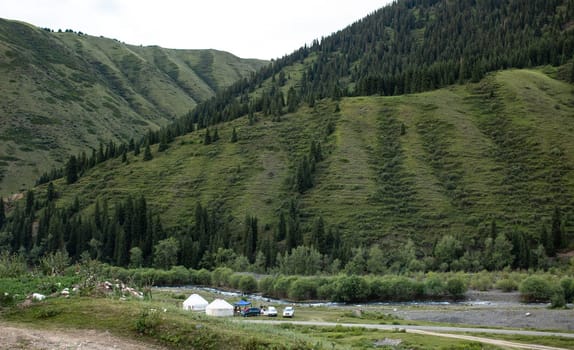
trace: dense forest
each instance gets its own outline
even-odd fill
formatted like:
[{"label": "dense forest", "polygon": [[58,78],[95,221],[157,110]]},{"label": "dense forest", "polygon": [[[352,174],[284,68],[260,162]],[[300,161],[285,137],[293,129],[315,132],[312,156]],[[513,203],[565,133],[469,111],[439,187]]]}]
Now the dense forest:
[{"label": "dense forest", "polygon": [[[304,208],[303,197],[315,188],[317,174],[335,147],[336,120],[340,117],[342,99],[366,96],[402,96],[458,84],[473,84],[471,96],[464,101],[472,108],[485,109],[489,118],[478,122],[481,132],[491,138],[499,153],[492,157],[511,168],[499,190],[508,192],[506,208],[511,208],[512,201],[526,199],[530,182],[544,166],[532,164],[521,150],[536,154],[538,148],[520,138],[503,117],[502,97],[496,84],[489,79],[488,73],[504,69],[552,66],[561,80],[574,83],[574,32],[571,21],[574,16],[574,0],[494,1],[470,1],[411,0],[392,3],[342,30],[279,59],[200,104],[172,124],[124,144],[100,143],[100,148],[69,157],[65,167],[43,174],[36,189],[28,191],[23,201],[0,207],[0,248],[25,254],[32,263],[48,252],[65,251],[75,261],[86,255],[110,264],[127,267],[153,266],[163,268],[178,265],[194,268],[232,267],[237,270],[271,271],[306,275],[344,271],[353,274],[435,270],[462,271],[498,270],[508,267],[519,269],[545,269],[558,262],[553,258],[571,244],[572,205],[566,177],[572,169],[559,161],[563,155],[557,148],[548,164],[551,190],[528,220],[508,219],[500,230],[498,219],[485,215],[479,224],[467,219],[464,225],[476,227],[470,240],[442,230],[444,216],[437,214],[428,220],[420,214],[410,177],[405,175],[405,159],[401,141],[409,129],[390,106],[384,109],[375,151],[379,187],[370,199],[382,209],[375,215],[396,217],[394,243],[379,237],[360,237],[352,230],[361,226],[361,218],[345,225]],[[137,194],[121,195],[117,199],[69,197],[65,192],[97,167],[127,167],[137,159],[138,164],[151,163],[154,157],[186,144],[182,136],[200,138],[202,147],[237,144],[242,136],[234,126],[230,137],[219,135],[229,122],[242,118],[249,127],[264,119],[275,125],[288,125],[282,118],[304,110],[314,117],[318,126],[314,131],[292,128],[308,134],[304,142],[287,145],[293,148],[288,173],[273,220],[260,220],[264,215],[254,211],[234,219],[222,201],[193,200],[194,209],[187,223],[164,225],[163,209],[150,204],[144,187]],[[432,117],[430,107],[415,126],[431,173],[438,179],[442,192],[461,217],[481,199],[465,186],[460,163],[449,150],[449,126]],[[237,165],[232,183],[248,171]],[[427,229],[433,236],[418,239]],[[506,229],[514,225],[525,229]]]}]

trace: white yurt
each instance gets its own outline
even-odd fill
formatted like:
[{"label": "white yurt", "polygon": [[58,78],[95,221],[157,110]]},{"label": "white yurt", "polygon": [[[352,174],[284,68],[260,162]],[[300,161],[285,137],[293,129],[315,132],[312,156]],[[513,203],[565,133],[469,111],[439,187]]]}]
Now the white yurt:
[{"label": "white yurt", "polygon": [[208,305],[205,310],[206,311],[206,315],[213,316],[221,317],[224,316],[233,316],[233,312],[234,312],[233,306],[226,301],[222,299],[216,299]]},{"label": "white yurt", "polygon": [[191,294],[183,303],[183,310],[201,311],[205,310],[209,303],[202,297],[200,295],[196,294]]}]

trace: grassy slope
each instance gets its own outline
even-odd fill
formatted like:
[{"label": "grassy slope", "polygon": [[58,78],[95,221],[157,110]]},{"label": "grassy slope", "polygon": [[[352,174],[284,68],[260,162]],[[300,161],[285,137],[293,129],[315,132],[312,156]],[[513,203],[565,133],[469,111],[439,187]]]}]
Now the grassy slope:
[{"label": "grassy slope", "polygon": [[140,47],[128,45],[115,40],[72,33],[51,33],[20,22],[0,20],[0,73],[3,78],[0,82],[0,150],[0,194],[4,195],[30,186],[44,171],[63,164],[69,155],[98,146],[99,142],[111,140],[122,142],[141,135],[149,128],[156,128],[187,112],[199,102],[211,97],[216,91],[253,72],[265,62],[256,60],[244,60],[225,52],[210,50],[173,50],[156,47]]},{"label": "grassy slope", "polygon": [[[286,320],[280,325],[253,324],[242,318],[219,318],[208,317],[201,313],[181,310],[181,299],[175,299],[174,293],[155,293],[153,301],[143,301],[133,300],[121,301],[116,297],[99,298],[79,297],[74,296],[68,299],[53,298],[43,302],[37,302],[26,308],[0,309],[0,320],[22,328],[66,331],[71,328],[76,332],[83,330],[93,330],[110,333],[116,336],[145,342],[149,344],[169,348],[236,349],[264,348],[297,349],[372,349],[374,343],[386,338],[402,340],[403,347],[426,349],[464,348],[499,349],[493,345],[480,345],[475,342],[401,332],[397,330],[404,324],[429,324],[422,322],[400,320],[382,310],[364,310],[360,319],[353,315],[353,310],[346,308],[298,307],[295,320],[341,323],[355,323],[396,325],[397,331],[387,331],[336,326],[327,327],[297,326]],[[503,339],[528,344],[541,344],[569,349],[573,348],[568,339],[559,337],[539,337],[478,335],[487,338]],[[139,329],[146,329],[146,334],[137,333],[136,322],[140,322]],[[152,317],[143,318],[144,312]]]},{"label": "grassy slope", "polygon": [[[535,236],[541,222],[548,219],[555,204],[569,210],[574,188],[571,167],[574,162],[574,145],[572,141],[572,86],[552,79],[538,70],[511,70],[497,73],[474,85],[457,86],[426,93],[393,97],[368,97],[346,98],[340,102],[341,112],[335,113],[334,102],[322,101],[312,108],[305,107],[294,113],[283,116],[279,123],[263,116],[252,126],[243,118],[219,126],[220,141],[208,146],[202,144],[204,130],[177,139],[166,152],[158,153],[153,149],[154,159],[146,163],[130,154],[128,167],[121,165],[118,159],[95,168],[78,183],[64,189],[61,181],[56,184],[66,203],[77,194],[88,203],[97,196],[106,197],[112,203],[128,193],[145,195],[153,207],[160,209],[166,226],[191,224],[196,202],[226,210],[233,218],[232,230],[241,230],[241,223],[246,214],[258,216],[260,225],[276,223],[278,210],[286,207],[287,200],[295,195],[289,184],[297,160],[307,152],[311,140],[321,141],[326,159],[317,166],[314,188],[299,197],[304,221],[321,214],[329,225],[338,225],[345,234],[367,241],[403,241],[409,237],[420,243],[432,244],[438,235],[449,233],[473,240],[483,236],[494,218],[500,227],[522,229]],[[336,124],[336,131],[327,137],[324,130],[329,120]],[[234,144],[229,142],[233,126],[237,129],[240,140]],[[406,131],[401,135],[401,123]]]}]

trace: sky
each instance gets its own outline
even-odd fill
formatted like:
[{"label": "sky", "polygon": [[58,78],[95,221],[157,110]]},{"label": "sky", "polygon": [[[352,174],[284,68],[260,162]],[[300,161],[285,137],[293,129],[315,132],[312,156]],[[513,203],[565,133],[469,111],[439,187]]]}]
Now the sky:
[{"label": "sky", "polygon": [[89,0],[0,0],[0,18],[23,21],[44,28],[80,31],[89,35],[109,37],[133,45],[157,45],[165,48],[188,49],[216,49],[230,52],[242,58],[274,59],[290,53],[306,44],[343,28],[392,2],[392,0],[292,0],[282,1],[256,0]]}]

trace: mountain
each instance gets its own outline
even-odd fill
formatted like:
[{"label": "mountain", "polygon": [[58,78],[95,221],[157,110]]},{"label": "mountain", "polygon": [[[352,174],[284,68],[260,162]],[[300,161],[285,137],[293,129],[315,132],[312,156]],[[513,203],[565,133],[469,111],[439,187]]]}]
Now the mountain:
[{"label": "mountain", "polygon": [[70,31],[60,32],[37,28],[25,23],[0,19],[0,73],[3,77],[0,87],[0,186],[0,193],[7,194],[31,186],[46,169],[62,166],[69,155],[98,148],[99,142],[127,142],[132,138],[138,138],[150,129],[154,130],[166,125],[237,80],[248,76],[264,65],[265,61],[239,58],[228,53],[214,50],[178,50],[127,45],[119,41]]},{"label": "mountain", "polygon": [[4,227],[11,249],[28,251],[32,254],[64,248],[76,259],[83,252],[115,264],[128,265],[132,248],[140,249],[146,264],[153,265],[154,246],[176,243],[177,263],[193,268],[222,266],[232,254],[243,255],[247,262],[266,268],[281,267],[292,253],[302,260],[323,254],[321,270],[340,264],[354,265],[349,271],[365,272],[372,246],[382,248],[385,267],[392,270],[419,269],[464,270],[499,269],[507,265],[517,268],[544,268],[549,257],[571,246],[574,185],[574,130],[572,88],[574,77],[574,32],[570,21],[574,8],[573,1],[420,1],[396,1],[346,28],[265,66],[249,78],[237,81],[177,120],[109,157],[69,158],[63,177],[41,186],[26,195],[26,203],[16,207]]}]

